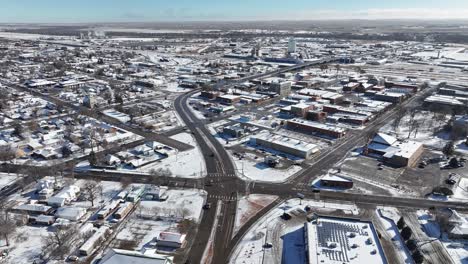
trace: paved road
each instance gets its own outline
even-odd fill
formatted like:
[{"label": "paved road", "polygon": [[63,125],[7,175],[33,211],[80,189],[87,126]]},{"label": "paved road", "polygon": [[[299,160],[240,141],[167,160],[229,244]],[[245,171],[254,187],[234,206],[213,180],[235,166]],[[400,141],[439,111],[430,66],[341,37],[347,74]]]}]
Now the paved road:
[{"label": "paved road", "polygon": [[[205,181],[211,183],[205,188],[208,193],[208,197],[207,202],[211,204],[212,208],[205,211],[202,218],[200,228],[196,237],[197,244],[193,245],[188,258],[191,263],[200,263],[211,233],[212,228],[215,228],[214,237],[212,263],[225,263],[225,258],[229,253],[227,249],[232,236],[236,209],[237,209],[236,202],[231,200],[237,200],[238,190],[244,190],[243,183],[236,176],[236,172],[235,167],[229,155],[224,148],[211,134],[201,121],[200,123],[191,111],[187,103],[187,99],[198,91],[193,91],[177,98],[174,105],[177,112],[184,122],[187,128],[191,131],[197,142],[201,150],[206,164],[207,176]],[[214,227],[215,214],[218,204],[219,197],[228,197],[228,201],[222,200],[221,209],[222,209],[218,219],[218,225]]]}]

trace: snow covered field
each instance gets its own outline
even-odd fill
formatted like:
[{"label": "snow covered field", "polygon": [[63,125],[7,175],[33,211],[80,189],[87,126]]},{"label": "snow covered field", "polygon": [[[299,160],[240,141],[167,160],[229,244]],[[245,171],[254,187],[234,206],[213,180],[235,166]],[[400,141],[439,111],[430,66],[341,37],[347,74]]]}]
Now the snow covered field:
[{"label": "snow covered field", "polygon": [[234,228],[234,233],[236,233],[244,224],[258,212],[278,198],[278,196],[268,195],[254,194],[250,194],[252,195],[242,197],[238,202]]},{"label": "snow covered field", "polygon": [[301,170],[302,170],[302,167],[294,165],[286,169],[278,169],[272,168],[265,164],[263,160],[256,162],[246,159],[238,160],[240,159],[233,159],[236,167],[241,177],[246,178],[253,181],[268,182],[284,182],[290,177]]},{"label": "snow covered field", "polygon": [[132,215],[121,231],[117,235],[114,246],[123,246],[121,243],[130,242],[134,250],[140,250],[148,246],[154,242],[154,238],[158,236],[160,232],[179,232],[177,220],[182,218],[191,219],[198,224],[201,218],[202,207],[206,198],[206,193],[202,190],[189,189],[191,190],[169,190],[165,193],[169,196],[166,201],[154,201],[142,200],[139,206]]},{"label": "snow covered field", "polygon": [[190,145],[194,146],[194,148],[190,150],[182,152],[174,153],[167,158],[162,160],[159,162],[153,163],[138,169],[139,171],[147,173],[154,169],[165,168],[171,170],[172,174],[177,177],[190,178],[199,178],[204,177],[205,170],[205,163],[202,155],[200,151],[197,146],[196,142],[191,134],[185,132],[172,136],[171,138]]},{"label": "snow covered field", "polygon": [[1,189],[11,184],[16,180],[18,179],[18,175],[14,174],[2,173],[0,173],[0,189]]},{"label": "snow covered field", "polygon": [[380,129],[380,132],[386,133],[395,136],[400,139],[408,139],[422,143],[426,146],[437,148],[443,148],[450,138],[448,133],[444,132],[440,132],[450,117],[449,115],[445,115],[445,116],[426,111],[420,111],[415,114],[413,119],[410,113],[406,114],[401,120],[400,124],[395,130],[392,126],[392,121]]}]

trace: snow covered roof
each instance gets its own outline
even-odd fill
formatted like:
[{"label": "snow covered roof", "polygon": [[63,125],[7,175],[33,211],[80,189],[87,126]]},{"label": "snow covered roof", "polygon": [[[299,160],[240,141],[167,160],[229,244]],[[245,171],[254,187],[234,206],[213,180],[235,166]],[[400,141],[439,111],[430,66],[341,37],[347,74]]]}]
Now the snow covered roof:
[{"label": "snow covered roof", "polygon": [[310,263],[316,263],[339,264],[347,263],[352,264],[370,263],[377,264],[382,263],[387,263],[380,243],[374,228],[371,222],[366,222],[357,220],[327,217],[320,217],[314,222],[305,224],[307,252]]},{"label": "snow covered roof", "polygon": [[55,214],[58,218],[61,218],[69,220],[74,221],[79,219],[86,214],[86,210],[85,208],[73,207],[62,207],[58,208]]},{"label": "snow covered roof", "polygon": [[152,254],[142,253],[134,251],[130,251],[117,249],[110,249],[100,262],[100,263],[105,264],[129,264],[127,263],[136,264],[168,264],[172,263],[172,257],[164,255],[156,254]]},{"label": "snow covered roof", "polygon": [[379,143],[381,144],[390,146],[394,144],[397,140],[398,139],[394,137],[387,134],[381,133],[376,133],[378,134],[374,137],[373,142]]},{"label": "snow covered roof", "polygon": [[184,234],[175,233],[171,232],[161,232],[158,237],[157,240],[160,241],[176,243],[180,243],[181,244],[184,242],[186,235]]},{"label": "snow covered roof", "polygon": [[352,180],[338,175],[330,175],[328,174],[321,179],[321,180],[341,182],[352,182]]}]

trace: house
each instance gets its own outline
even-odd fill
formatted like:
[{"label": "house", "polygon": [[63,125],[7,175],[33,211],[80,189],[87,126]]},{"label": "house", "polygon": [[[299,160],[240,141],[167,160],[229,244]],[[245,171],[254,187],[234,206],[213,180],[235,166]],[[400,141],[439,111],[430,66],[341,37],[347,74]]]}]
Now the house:
[{"label": "house", "polygon": [[160,232],[158,236],[156,240],[157,240],[157,246],[159,247],[163,247],[180,248],[184,245],[186,236],[185,234],[176,233],[170,232]]},{"label": "house", "polygon": [[59,218],[68,220],[73,221],[77,221],[83,217],[86,213],[86,209],[85,208],[75,207],[61,207],[59,208],[58,208],[55,214],[56,217]]},{"label": "house", "polygon": [[108,153],[105,157],[105,164],[112,166],[116,166],[120,165],[122,161],[117,157],[113,155],[109,154]]},{"label": "house", "polygon": [[80,187],[73,185],[71,185],[64,188],[57,194],[47,200],[47,202],[49,206],[57,207],[61,207],[66,204],[67,204],[76,199],[80,191]]},{"label": "house", "polygon": [[44,225],[51,225],[55,223],[55,218],[54,216],[44,215],[38,215],[40,216],[30,218],[30,221],[37,224]]},{"label": "house", "polygon": [[53,211],[53,208],[49,206],[38,204],[24,204],[17,206],[12,209],[13,212],[32,215],[39,215],[44,214],[46,215]]},{"label": "house", "polygon": [[102,264],[125,264],[129,263],[134,264],[174,264],[172,256],[163,255],[150,252],[146,252],[142,253],[140,252],[132,251],[117,249],[110,249],[104,256],[99,263]]}]

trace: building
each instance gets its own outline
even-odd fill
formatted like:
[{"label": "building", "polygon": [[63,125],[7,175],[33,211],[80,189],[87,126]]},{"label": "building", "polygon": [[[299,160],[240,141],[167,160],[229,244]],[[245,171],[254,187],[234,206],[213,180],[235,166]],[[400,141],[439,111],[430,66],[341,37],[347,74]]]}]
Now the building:
[{"label": "building", "polygon": [[374,99],[376,100],[393,103],[401,103],[407,96],[408,95],[403,93],[387,92],[376,92],[374,95]]},{"label": "building", "polygon": [[129,263],[134,264],[174,264],[172,256],[163,255],[145,251],[144,253],[133,251],[124,250],[118,249],[110,249],[104,256],[99,263],[102,264],[125,264]]},{"label": "building", "polygon": [[312,104],[298,103],[300,104],[291,105],[290,112],[292,116],[298,117],[305,118],[307,114],[308,111],[313,110],[314,110],[315,106]]},{"label": "building", "polygon": [[307,159],[311,158],[314,154],[318,153],[320,149],[317,145],[311,143],[307,143],[296,139],[279,135],[272,134],[268,132],[263,132],[250,138],[250,144],[267,148],[285,153],[291,155],[302,158]]},{"label": "building", "polygon": [[297,46],[296,41],[294,38],[290,38],[288,42],[288,52],[289,54],[296,53]]},{"label": "building", "polygon": [[285,96],[289,95],[291,92],[291,90],[292,82],[288,81],[282,81],[278,80],[270,83],[269,90],[270,91],[274,92],[279,95],[284,97]]},{"label": "building", "polygon": [[80,190],[79,186],[71,185],[64,188],[58,193],[47,200],[48,205],[51,206],[56,207],[60,207],[71,202],[72,201],[77,198],[80,191]]},{"label": "building", "polygon": [[200,97],[205,98],[210,100],[215,99],[219,96],[219,92],[215,91],[201,91]]},{"label": "building", "polygon": [[224,94],[226,95],[221,95],[217,97],[217,100],[222,104],[228,105],[232,105],[240,102],[241,98],[240,96],[228,94]]},{"label": "building", "polygon": [[387,264],[384,252],[380,243],[379,238],[372,222],[361,221],[354,219],[326,217],[318,216],[315,220],[304,224],[304,234],[307,263],[312,264],[324,263],[329,264],[359,264],[363,263],[382,264]]},{"label": "building", "polygon": [[376,154],[381,156],[384,162],[390,165],[400,167],[410,166],[414,166],[424,151],[423,144],[414,141],[404,140],[406,141],[401,141],[396,138],[386,134],[382,133],[378,133],[373,139],[367,146],[367,152],[370,153]]},{"label": "building", "polygon": [[340,138],[344,137],[346,133],[346,129],[339,127],[325,124],[306,120],[296,119],[288,120],[286,125],[288,129],[305,133],[314,133],[335,138]]},{"label": "building", "polygon": [[169,232],[160,232],[158,236],[156,240],[157,240],[157,246],[160,247],[180,248],[184,245],[185,241],[186,235],[184,234]]},{"label": "building", "polygon": [[23,204],[15,207],[13,207],[12,211],[16,213],[26,214],[31,215],[42,215],[42,214],[46,215],[52,212],[53,208],[49,206],[38,204]]},{"label": "building", "polygon": [[86,213],[87,212],[85,208],[75,207],[61,207],[59,208],[58,208],[55,214],[56,217],[72,221],[77,221],[81,219]]},{"label": "building", "polygon": [[243,136],[245,132],[245,128],[243,128],[240,124],[236,124],[234,125],[223,127],[223,134],[227,135],[233,138],[238,138]]},{"label": "building", "polygon": [[321,122],[325,120],[326,120],[327,116],[328,116],[326,112],[320,111],[308,111],[305,118],[308,120],[312,121]]},{"label": "building", "polygon": [[353,183],[352,179],[338,175],[327,175],[320,179],[320,186],[325,187],[340,188],[349,189],[353,187]]}]

